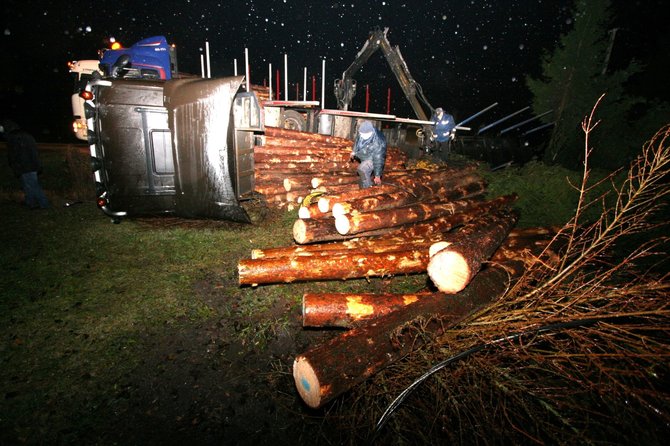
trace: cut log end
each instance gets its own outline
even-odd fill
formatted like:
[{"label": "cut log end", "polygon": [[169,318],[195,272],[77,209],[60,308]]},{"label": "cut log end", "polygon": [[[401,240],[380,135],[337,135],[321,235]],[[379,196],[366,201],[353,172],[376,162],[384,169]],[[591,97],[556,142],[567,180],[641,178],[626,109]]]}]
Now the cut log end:
[{"label": "cut log end", "polygon": [[309,209],[307,207],[303,206],[301,206],[298,211],[298,217],[301,219],[307,219],[311,218]]},{"label": "cut log end", "polygon": [[290,191],[291,191],[292,185],[290,179],[286,178],[283,180],[283,184],[284,188],[287,192]]},{"label": "cut log end", "polygon": [[330,209],[330,199],[327,197],[323,197],[319,198],[317,206],[322,213],[327,213]]},{"label": "cut log end", "polygon": [[296,387],[301,397],[310,408],[318,408],[321,402],[321,387],[319,381],[313,368],[305,357],[299,356],[294,360],[293,371],[293,375]]},{"label": "cut log end", "polygon": [[301,218],[295,221],[293,228],[293,234],[294,240],[298,243],[305,243],[307,239],[307,235],[306,224]]},{"label": "cut log end", "polygon": [[344,235],[348,234],[350,230],[351,226],[349,219],[346,215],[337,215],[339,216],[335,216],[335,227],[339,234]]},{"label": "cut log end", "polygon": [[345,215],[349,213],[350,213],[350,205],[349,207],[347,203],[338,203],[340,202],[333,204],[332,208],[332,212],[333,216],[337,217],[339,215]]},{"label": "cut log end", "polygon": [[473,275],[467,260],[459,253],[447,249],[443,249],[431,257],[427,270],[428,275],[439,290],[445,293],[453,294],[461,291],[466,287]]},{"label": "cut log end", "polygon": [[444,249],[448,247],[451,243],[446,241],[441,241],[431,245],[429,249],[429,257],[433,257],[435,254]]}]

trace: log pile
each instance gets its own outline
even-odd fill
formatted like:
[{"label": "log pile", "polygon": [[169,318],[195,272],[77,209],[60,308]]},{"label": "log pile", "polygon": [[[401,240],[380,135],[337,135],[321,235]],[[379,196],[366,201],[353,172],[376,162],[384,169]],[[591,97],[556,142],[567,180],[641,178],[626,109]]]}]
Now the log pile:
[{"label": "log pile", "polygon": [[359,190],[355,164],[348,161],[352,143],[344,139],[267,127],[264,146],[256,148],[256,189],[277,205],[301,206],[293,228],[294,243],[288,246],[253,250],[250,257],[238,262],[239,285],[244,286],[301,281],[322,281],[418,274],[427,274],[433,283],[429,288],[408,294],[307,293],[303,297],[302,314],[304,327],[337,327],[350,329],[335,338],[296,357],[292,371],[298,392],[309,407],[319,407],[461,320],[504,293],[514,278],[520,275],[527,259],[538,255],[554,234],[548,230],[513,230],[519,216],[510,208],[517,196],[511,195],[485,200],[486,184],[473,167],[433,166],[429,169],[407,168],[407,159],[396,149],[390,149],[382,185]]},{"label": "log pile", "polygon": [[[356,163],[349,162],[353,142],[347,139],[274,127],[266,127],[263,144],[254,147],[255,180],[255,191],[263,195],[270,205],[291,210],[298,207],[305,197],[317,190],[332,193],[338,193],[357,187]],[[407,156],[396,147],[388,147],[385,174],[391,176],[408,174],[405,168]]]}]

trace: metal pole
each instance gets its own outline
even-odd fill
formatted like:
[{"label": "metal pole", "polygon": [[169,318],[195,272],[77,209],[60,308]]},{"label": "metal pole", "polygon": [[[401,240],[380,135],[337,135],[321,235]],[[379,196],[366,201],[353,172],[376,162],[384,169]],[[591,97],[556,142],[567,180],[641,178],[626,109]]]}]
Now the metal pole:
[{"label": "metal pole", "polygon": [[211,71],[210,60],[209,47],[209,43],[210,42],[206,41],[206,58],[207,74],[207,78],[211,78]]},{"label": "metal pole", "polygon": [[552,122],[536,127],[523,133],[522,136],[525,136],[536,131],[538,131],[553,125],[555,124],[555,121],[552,121]]},{"label": "metal pole", "polygon": [[540,118],[552,112],[554,110],[550,110],[542,114],[531,118],[514,125],[509,127],[505,129],[500,132],[501,135],[513,129],[521,126],[527,123]]},{"label": "metal pole", "polygon": [[323,59],[322,64],[322,80],[321,91],[322,89],[321,98],[321,108],[324,109],[325,107],[325,87],[326,61],[327,60]]},{"label": "metal pole", "polygon": [[205,71],[204,58],[204,54],[201,53],[200,55],[201,69],[201,77],[204,78],[205,78]]},{"label": "metal pole", "polygon": [[457,127],[461,126],[466,123],[485,112],[498,105],[498,103],[496,102],[466,119],[455,125]]},{"label": "metal pole", "polygon": [[268,74],[268,80],[269,94],[268,99],[271,100],[272,100],[273,96],[272,83],[272,65],[273,64],[269,63]]},{"label": "metal pole", "polygon": [[485,126],[478,131],[478,134],[482,134],[481,133],[510,118],[529,109],[530,107],[531,106],[527,106],[525,107],[494,122],[486,126]]},{"label": "metal pole", "polygon": [[246,91],[249,92],[251,91],[250,84],[250,69],[248,52],[248,48],[245,48],[245,67],[246,87]]},{"label": "metal pole", "polygon": [[237,76],[238,74],[238,72],[237,59],[234,59],[234,76]]},{"label": "metal pole", "polygon": [[284,61],[285,68],[284,77],[284,100],[288,100],[288,61],[287,54],[285,54]]}]

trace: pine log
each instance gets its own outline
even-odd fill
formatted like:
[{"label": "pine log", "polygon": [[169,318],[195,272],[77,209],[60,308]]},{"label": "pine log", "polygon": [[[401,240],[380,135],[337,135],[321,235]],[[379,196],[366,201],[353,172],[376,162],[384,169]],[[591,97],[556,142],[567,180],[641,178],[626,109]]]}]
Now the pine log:
[{"label": "pine log", "polygon": [[409,274],[425,272],[429,257],[425,249],[415,251],[406,249],[387,253],[352,253],[343,255],[316,257],[302,257],[258,259],[243,259],[238,262],[239,285],[254,285],[276,283],[291,283],[297,281],[341,280],[356,278],[379,277],[401,274]]},{"label": "pine log", "polygon": [[398,311],[392,312],[361,325],[312,348],[295,358],[293,368],[294,381],[299,394],[308,407],[318,408],[349,390],[353,387],[417,348],[438,337],[443,333],[504,294],[512,282],[516,281],[526,268],[524,262],[515,257],[517,253],[512,253],[512,258],[506,255],[512,251],[503,249],[492,258],[493,262],[476,276],[467,288],[455,295],[446,295],[438,292],[422,298]]},{"label": "pine log", "polygon": [[[420,223],[412,223],[396,227],[384,228],[354,234],[340,235],[335,227],[334,222],[329,219],[296,220],[293,227],[293,236],[296,243],[301,244],[350,240],[354,238],[362,238],[384,236],[404,237],[408,239],[424,237],[428,234],[446,232],[459,225],[467,223],[479,215],[500,207],[505,206],[517,199],[516,194],[499,197],[493,200],[475,203],[469,208],[459,213],[440,217]],[[322,196],[318,202],[321,207],[323,197]]]},{"label": "pine log", "polygon": [[398,191],[399,187],[393,184],[388,183],[364,189],[355,189],[345,193],[328,195],[324,196],[319,199],[318,205],[322,212],[327,212],[331,210],[333,203],[340,201],[345,201],[363,197],[371,196],[384,193],[388,193]]},{"label": "pine log", "polygon": [[302,300],[302,323],[303,327],[317,328],[330,327],[350,328],[357,323],[377,318],[403,308],[412,303],[424,297],[431,296],[429,291],[421,293],[407,294],[385,294],[363,293],[354,294],[346,293],[304,293]]},{"label": "pine log", "polygon": [[[416,249],[409,245],[396,251],[377,253],[355,251],[345,254],[316,257],[295,257],[256,259],[243,259],[238,262],[239,285],[252,285],[313,280],[330,280],[385,276],[425,272],[428,265],[429,252],[422,248]],[[489,257],[483,258],[481,253],[491,255],[504,239],[516,221],[516,214],[499,212],[499,215],[487,216],[484,222],[470,223],[457,233],[445,235],[445,239],[449,244],[469,247],[485,244],[479,251],[474,248],[469,249],[480,263]],[[322,220],[298,220],[298,222],[322,222]],[[495,240],[500,240],[492,249]],[[478,243],[484,239],[487,243]],[[499,232],[504,234],[500,239]]]},{"label": "pine log", "polygon": [[343,144],[344,145],[354,143],[350,140],[345,138],[323,135],[316,133],[305,132],[277,127],[265,126],[265,133],[266,137],[275,137],[280,138],[302,140],[317,141],[321,143]]},{"label": "pine log", "polygon": [[[331,255],[333,253],[342,254],[358,250],[365,252],[383,252],[396,251],[409,244],[425,244],[429,246],[438,241],[444,240],[446,233],[456,226],[463,225],[476,219],[483,215],[496,212],[501,207],[509,205],[514,199],[516,195],[508,195],[488,201],[474,204],[470,208],[459,213],[427,222],[408,226],[403,229],[379,235],[363,237],[353,237],[348,239],[318,243],[283,246],[272,248],[256,248],[251,250],[251,259],[261,259],[274,257],[311,256]],[[513,249],[528,249],[533,245],[521,244],[525,240],[540,244],[546,244],[546,240],[549,235],[553,236],[557,232],[557,228],[526,228],[522,229],[513,229],[505,241],[505,246],[511,245]],[[436,226],[435,222],[441,223]]]},{"label": "pine log", "polygon": [[486,188],[486,182],[477,175],[467,175],[453,180],[453,182],[417,184],[410,188],[406,187],[394,193],[382,194],[344,201],[339,200],[332,204],[332,212],[334,216],[347,214],[353,211],[364,212],[379,210],[415,203],[432,196],[440,197],[444,201],[451,201],[482,194]]},{"label": "pine log", "polygon": [[428,274],[432,281],[439,290],[445,293],[451,294],[459,292],[466,287],[481,268],[483,262],[489,259],[506,238],[518,219],[517,214],[500,212],[490,216],[481,224],[465,226],[459,233],[455,234],[447,240],[431,247],[429,264],[427,270]]},{"label": "pine log", "polygon": [[[328,327],[351,328],[394,311],[398,310],[433,292],[426,289],[417,293],[405,294],[384,293],[380,294],[366,293],[307,293],[303,295],[302,307],[303,317],[303,327],[319,328]],[[556,253],[547,248],[556,232],[557,228],[525,228],[518,230],[513,230],[491,258],[491,263],[504,263],[514,259],[517,270],[513,271],[513,275],[520,275],[525,268],[520,268],[524,264],[531,265],[537,261],[537,257],[544,251],[546,258],[556,258]],[[451,298],[446,293],[442,293],[445,299]]]},{"label": "pine log", "polygon": [[[474,167],[462,168],[454,168],[444,167],[436,170],[432,170],[413,168],[406,168],[398,170],[391,170],[386,168],[384,172],[384,181],[391,183],[398,183],[397,178],[402,177],[420,178],[428,175],[434,172],[447,172],[451,176],[463,175],[474,170]],[[328,175],[315,177],[310,180],[313,187],[326,186],[331,184],[354,183],[358,183],[358,176],[356,172],[343,172],[343,174],[338,176]]]},{"label": "pine log", "polygon": [[392,312],[342,334],[297,356],[293,365],[293,376],[298,393],[309,407],[318,408],[342,394],[388,365],[406,355],[416,348],[441,334],[445,329],[454,325],[503,294],[510,283],[508,272],[501,267],[491,266],[479,274],[464,291],[446,298],[439,293],[423,298],[399,311]]},{"label": "pine log", "polygon": [[429,203],[417,203],[410,205],[397,207],[375,211],[361,213],[357,212],[341,215],[335,215],[335,226],[338,232],[343,235],[350,234],[357,234],[362,232],[374,230],[382,228],[389,228],[411,223],[415,223],[447,215],[452,215],[465,209],[472,206],[476,201],[471,200],[463,200],[447,202]]}]

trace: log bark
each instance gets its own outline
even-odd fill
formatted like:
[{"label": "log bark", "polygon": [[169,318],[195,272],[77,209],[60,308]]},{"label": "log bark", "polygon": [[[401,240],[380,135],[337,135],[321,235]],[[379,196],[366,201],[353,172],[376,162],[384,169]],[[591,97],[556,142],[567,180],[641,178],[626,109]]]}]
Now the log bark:
[{"label": "log bark", "polygon": [[483,222],[479,222],[465,226],[461,232],[451,235],[443,242],[431,246],[430,261],[427,270],[429,276],[437,288],[442,292],[452,294],[459,292],[465,288],[479,271],[483,262],[489,259],[502,243],[518,220],[518,216],[514,213],[508,212],[500,212],[486,218]]},{"label": "log bark", "polygon": [[345,201],[363,197],[373,196],[378,194],[394,192],[400,190],[397,185],[388,183],[364,189],[355,189],[345,193],[328,195],[320,198],[318,202],[318,205],[322,212],[327,212],[331,210],[334,203],[340,201]]},{"label": "log bark", "polygon": [[423,184],[416,184],[410,188],[404,188],[394,193],[383,194],[344,201],[338,200],[332,206],[332,211],[334,216],[347,214],[353,211],[366,212],[391,208],[418,202],[430,197],[439,197],[444,201],[451,201],[482,194],[486,188],[486,182],[477,175],[467,175],[449,182],[442,183],[438,182]]},{"label": "log bark", "polygon": [[332,327],[349,328],[358,323],[371,320],[401,309],[425,297],[429,297],[432,293],[427,291],[422,293],[406,294],[385,294],[363,293],[354,294],[346,293],[304,293],[302,300],[302,325],[306,328],[315,328]]},{"label": "log bark", "polygon": [[409,274],[425,272],[429,258],[428,253],[425,249],[415,251],[411,250],[396,251],[387,253],[352,253],[343,255],[316,257],[302,257],[258,259],[243,259],[238,262],[239,285],[254,285],[276,283],[291,283],[297,281],[341,280],[370,277],[381,277],[400,274]]},{"label": "log bark", "polygon": [[442,333],[445,328],[451,327],[503,294],[509,283],[509,273],[501,267],[491,266],[477,275],[467,289],[446,299],[443,294],[437,293],[407,306],[401,311],[392,312],[342,334],[297,356],[294,361],[293,368],[294,381],[299,394],[305,403],[312,408],[317,408],[339,396],[393,362]]},{"label": "log bark", "polygon": [[[366,293],[307,293],[303,295],[302,305],[303,319],[303,327],[318,328],[328,327],[351,328],[397,310],[401,310],[406,306],[435,292],[426,289],[417,293],[403,294],[384,293],[380,294]],[[551,250],[546,250],[558,228],[525,228],[520,230],[513,230],[491,258],[491,263],[508,263],[513,260],[510,265],[517,268],[511,272],[515,276],[520,276],[525,269],[524,265],[532,265],[543,251],[548,259],[556,258],[557,254]],[[449,298],[448,294],[444,293],[444,298]]]},{"label": "log bark", "polygon": [[[470,222],[474,218],[481,214],[506,205],[516,200],[517,196],[513,195],[503,196],[490,201],[475,203],[468,209],[456,214],[443,216],[420,223],[413,223],[391,228],[384,228],[353,234],[342,235],[336,230],[334,222],[330,219],[322,219],[296,220],[293,227],[293,236],[296,243],[301,244],[338,241],[345,241],[354,238],[362,238],[383,236],[404,237],[408,239],[424,237],[428,234],[446,232],[457,226]],[[322,201],[321,197],[318,202],[320,207]]]},{"label": "log bark", "polygon": [[330,143],[338,145],[340,144],[345,145],[349,144],[350,146],[354,142],[345,138],[323,135],[316,133],[305,132],[277,127],[265,126],[265,133],[266,137],[275,137],[279,138],[300,140],[317,141],[321,143]]},{"label": "log bark", "polygon": [[[423,243],[429,246],[433,243],[444,240],[447,232],[457,226],[463,225],[476,219],[483,215],[495,212],[501,207],[509,205],[514,199],[516,195],[506,195],[487,202],[476,203],[466,211],[428,222],[410,225],[405,228],[379,235],[372,235],[365,237],[353,237],[345,239],[320,243],[303,244],[251,250],[251,259],[259,259],[277,257],[304,256],[318,256],[336,254],[343,254],[357,250],[367,252],[383,252],[396,251],[409,244],[413,246]],[[525,243],[519,240],[535,241],[540,244],[544,244],[549,233],[552,237],[557,232],[557,228],[526,228],[521,230],[513,229],[505,241],[505,246],[516,243]],[[519,249],[527,249],[531,247],[526,244],[521,244]],[[515,250],[518,245],[512,245]]]},{"label": "log bark", "polygon": [[452,215],[470,207],[476,202],[472,199],[447,202],[429,203],[419,203],[376,211],[366,212],[361,213],[357,212],[341,215],[335,215],[335,226],[338,232],[343,235],[350,234],[357,234],[362,232],[385,228],[397,227],[405,224],[421,222],[446,215]]},{"label": "log bark", "polygon": [[[398,311],[392,312],[363,324],[310,349],[295,358],[293,368],[294,382],[300,396],[309,407],[318,408],[349,390],[353,387],[417,348],[438,337],[446,331],[504,294],[512,282],[516,281],[525,269],[524,261],[518,259],[519,250],[511,250],[506,241],[492,258],[492,263],[475,277],[468,287],[453,296],[438,292],[422,298]],[[510,233],[518,244],[524,237],[522,230]],[[531,255],[539,255],[537,244]]]}]

